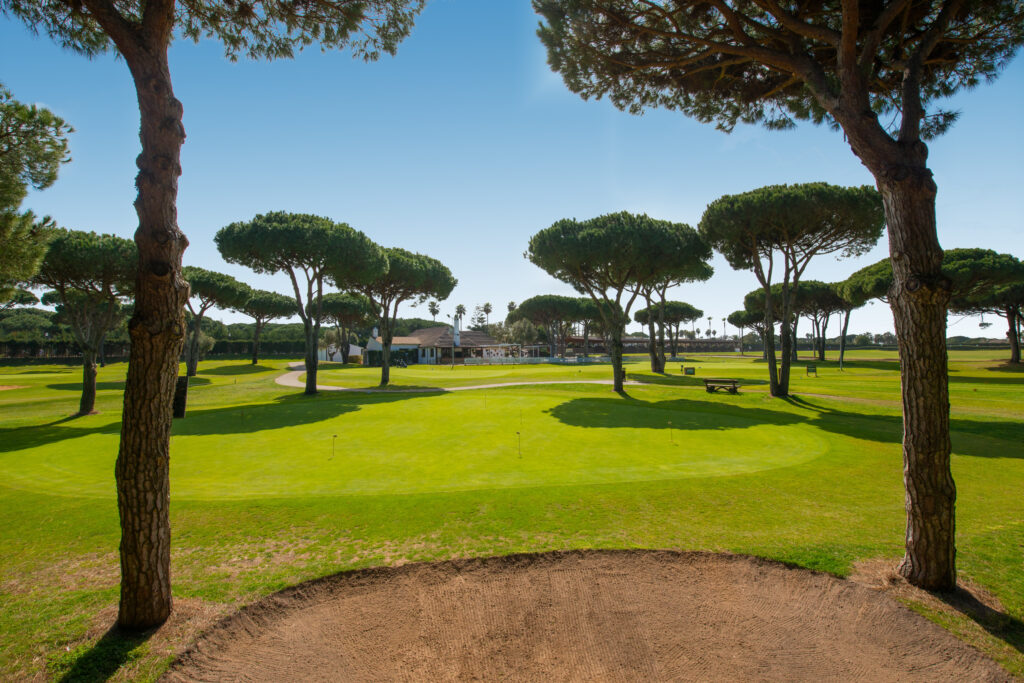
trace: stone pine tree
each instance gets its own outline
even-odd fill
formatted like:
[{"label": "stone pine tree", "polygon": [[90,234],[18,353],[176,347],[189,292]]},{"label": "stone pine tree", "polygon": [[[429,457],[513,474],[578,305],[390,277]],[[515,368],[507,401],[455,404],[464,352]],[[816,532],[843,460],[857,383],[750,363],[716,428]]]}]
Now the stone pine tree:
[{"label": "stone pine tree", "polygon": [[[1019,297],[1019,286],[1024,277],[1024,264],[1012,255],[981,248],[955,248],[944,251],[941,269],[945,289],[949,292],[951,309],[963,313],[992,312],[1007,318],[1010,325],[1009,338],[1011,346],[1011,358],[1019,358],[1019,337],[1013,324],[1018,315],[1012,313],[1013,301]],[[885,300],[890,299],[895,280],[891,260],[885,259],[852,273],[839,287],[842,297],[864,300],[875,299]]]},{"label": "stone pine tree", "polygon": [[321,310],[324,321],[333,323],[338,333],[340,355],[342,364],[348,364],[350,345],[349,340],[352,330],[370,325],[376,320],[375,308],[371,301],[362,295],[344,292],[324,295]]},{"label": "stone pine tree", "polygon": [[258,273],[287,273],[293,288],[295,311],[303,323],[305,343],[306,394],[317,394],[318,345],[324,282],[330,268],[331,277],[344,275],[349,282],[370,282],[386,273],[388,266],[383,250],[363,234],[347,225],[314,215],[274,212],[255,216],[251,221],[233,223],[219,230],[214,239],[225,261],[246,266]]},{"label": "stone pine tree", "polygon": [[798,314],[808,318],[812,325],[812,337],[815,355],[819,361],[825,361],[825,339],[827,327],[832,315],[842,313],[845,309],[846,303],[831,284],[816,280],[805,280],[800,285]]},{"label": "stone pine tree", "polygon": [[739,122],[760,123],[774,129],[792,127],[797,119],[824,122],[842,130],[852,150],[873,175],[884,200],[896,284],[891,299],[901,353],[907,522],[906,553],[898,571],[915,585],[933,590],[955,587],[955,487],[950,470],[948,378],[945,345],[946,308],[950,297],[940,270],[942,253],[937,237],[935,207],[937,188],[927,164],[927,140],[949,129],[957,115],[935,107],[936,100],[995,77],[1024,41],[1024,4],[1016,0],[892,0],[875,2],[783,3],[772,1],[708,2],[700,0],[532,0],[546,22],[539,31],[553,69],[561,73],[568,87],[585,98],[608,96],[617,107],[638,113],[649,107],[666,107],[730,130]]},{"label": "stone pine tree", "polygon": [[[1021,364],[1021,328],[1024,324],[1024,273],[1011,279],[969,297],[954,298],[952,304],[955,311],[966,313],[990,313],[1006,319],[1008,325],[1007,338],[1010,344],[1010,364]],[[1020,270],[1024,270],[1024,265],[1019,260]]]},{"label": "stone pine tree", "polygon": [[700,224],[701,235],[737,270],[751,270],[762,287],[766,300],[763,309],[766,313],[777,310],[771,299],[773,279],[777,278],[781,287],[782,300],[777,307],[781,322],[781,363],[776,363],[773,326],[766,320],[765,325],[770,391],[773,396],[786,397],[789,392],[790,369],[795,349],[793,341],[795,320],[793,301],[802,275],[814,256],[836,252],[844,256],[855,256],[865,253],[880,239],[885,224],[881,196],[869,186],[845,188],[822,183],[810,184],[769,186],[741,194],[721,196],[706,208]]},{"label": "stone pine tree", "polygon": [[290,57],[296,49],[317,42],[324,48],[349,46],[355,55],[370,59],[392,52],[409,32],[424,0],[335,0],[232,2],[160,0],[0,0],[0,12],[21,19],[31,30],[47,34],[60,45],[89,57],[113,50],[125,61],[135,86],[141,118],[136,207],[139,223],[135,236],[139,257],[133,314],[129,327],[131,342],[118,465],[115,470],[122,523],[122,587],[118,624],[125,628],[144,628],[165,622],[171,608],[169,553],[169,438],[178,360],[185,337],[184,304],[189,292],[181,274],[182,255],[188,242],[177,224],[176,203],[181,147],[184,142],[183,106],[174,96],[167,50],[174,36],[219,40],[229,57],[246,56],[268,59]]},{"label": "stone pine tree", "polygon": [[19,282],[25,282],[35,274],[46,251],[48,242],[54,235],[55,224],[48,218],[39,219],[30,211],[20,212],[19,207],[30,189],[46,189],[55,182],[61,164],[69,161],[67,137],[72,130],[64,121],[45,108],[24,104],[14,99],[10,92],[0,84],[0,301],[12,296]]},{"label": "stone pine tree", "polygon": [[663,305],[667,300],[667,290],[687,282],[704,281],[713,276],[713,270],[707,262],[711,257],[711,249],[688,225],[685,230],[681,230],[676,240],[665,245],[655,265],[658,272],[638,283],[637,290],[654,315],[646,320],[649,331],[649,353],[652,372],[663,373],[666,361],[665,350],[666,306],[655,306],[655,301]]},{"label": "stone pine tree", "polygon": [[867,299],[860,296],[859,293],[852,291],[847,291],[846,286],[846,280],[829,284],[842,304],[840,311],[843,315],[843,319],[840,337],[839,355],[838,360],[840,370],[842,370],[844,365],[850,317],[851,317],[852,311],[865,305]]},{"label": "stone pine tree", "polygon": [[295,300],[291,297],[265,290],[254,290],[250,289],[248,295],[243,302],[234,306],[233,309],[254,319],[254,330],[252,346],[252,365],[259,364],[260,339],[263,328],[269,322],[276,319],[290,317],[295,314]]},{"label": "stone pine tree", "polygon": [[388,266],[387,270],[370,279],[353,278],[341,267],[329,271],[330,278],[338,288],[360,293],[372,302],[378,317],[382,347],[381,386],[386,386],[390,379],[390,349],[393,337],[394,325],[400,303],[411,300],[424,301],[428,299],[445,300],[458,283],[450,270],[439,261],[430,257],[395,247],[384,249]]},{"label": "stone pine tree", "polygon": [[31,281],[33,285],[50,289],[53,293],[44,297],[44,302],[57,304],[83,356],[83,385],[78,414],[85,415],[94,412],[96,392],[97,359],[103,340],[122,318],[122,298],[131,294],[137,257],[135,246],[131,240],[112,235],[81,231],[59,230],[49,245],[38,272]]},{"label": "stone pine tree", "polygon": [[565,332],[572,323],[594,315],[595,310],[587,311],[581,306],[579,298],[560,295],[537,295],[522,301],[506,318],[506,324],[511,326],[520,320],[526,320],[543,329],[548,343],[550,356],[564,355],[565,343]]},{"label": "stone pine tree", "polygon": [[634,321],[647,326],[652,322],[657,323],[659,340],[668,335],[671,357],[676,358],[678,350],[679,326],[686,323],[702,318],[704,314],[702,310],[698,309],[687,303],[679,301],[659,301],[650,307],[637,310],[634,314]]},{"label": "stone pine tree", "polygon": [[250,288],[245,284],[228,275],[194,266],[185,266],[182,271],[182,276],[190,286],[190,296],[185,302],[190,315],[188,322],[189,332],[185,350],[186,374],[190,377],[196,376],[200,353],[200,343],[202,322],[208,310],[215,306],[222,309],[235,309],[244,304],[252,293]]},{"label": "stone pine tree", "polygon": [[10,91],[0,84],[0,210],[16,210],[26,196],[29,188],[40,190],[50,187],[56,180],[60,166],[69,161],[67,136],[74,130],[65,121],[47,109],[36,105],[27,105],[15,99]]},{"label": "stone pine tree", "polygon": [[531,237],[526,255],[529,260],[557,279],[569,284],[595,301],[610,339],[614,391],[623,392],[622,337],[629,321],[630,311],[641,290],[664,277],[667,263],[681,264],[680,255],[687,255],[693,268],[711,255],[708,248],[691,227],[620,211],[584,221],[562,219]]}]

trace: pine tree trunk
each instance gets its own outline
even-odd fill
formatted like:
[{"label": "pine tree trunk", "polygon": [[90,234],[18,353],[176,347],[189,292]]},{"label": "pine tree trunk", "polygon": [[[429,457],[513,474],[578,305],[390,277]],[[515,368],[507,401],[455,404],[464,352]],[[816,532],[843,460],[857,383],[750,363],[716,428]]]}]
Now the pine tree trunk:
[{"label": "pine tree trunk", "polygon": [[186,373],[188,377],[193,377],[197,375],[197,371],[200,342],[199,341],[201,319],[194,317],[192,323],[190,333],[188,339],[188,346],[186,354]]},{"label": "pine tree trunk", "polygon": [[[659,362],[654,321],[652,316],[649,315],[648,329],[649,337],[648,349],[649,353],[651,369],[652,373],[662,373],[663,370]],[[647,311],[650,313],[650,306]]]},{"label": "pine tree trunk", "polygon": [[349,352],[350,348],[348,340],[348,327],[341,327],[339,331],[339,349],[341,356],[341,364],[349,364]]},{"label": "pine tree trunk", "polygon": [[621,394],[624,390],[623,349],[623,345],[622,341],[623,331],[618,325],[613,325],[610,342],[611,360],[613,368],[613,390]]},{"label": "pine tree trunk", "polygon": [[94,412],[96,393],[96,381],[97,375],[96,350],[88,348],[83,348],[83,384],[82,393],[80,401],[79,415],[87,415]]},{"label": "pine tree trunk", "polygon": [[1008,306],[1005,311],[1008,322],[1008,331],[1007,335],[1011,346],[1011,352],[1010,363],[1019,364],[1021,361],[1020,344],[1020,340],[1017,333],[1017,328],[1016,319],[1018,315],[1018,308],[1013,306]]},{"label": "pine tree trunk", "polygon": [[386,336],[382,336],[382,362],[380,386],[388,386],[390,379],[390,350],[391,342],[390,335]]},{"label": "pine tree trunk", "polygon": [[304,325],[304,329],[306,338],[305,347],[305,363],[306,377],[304,394],[313,395],[318,394],[317,385],[318,357],[318,348],[319,324],[314,324],[312,320],[306,320]]},{"label": "pine tree trunk", "polygon": [[257,365],[259,358],[260,337],[263,325],[262,321],[257,319],[255,326],[252,350],[252,365]]},{"label": "pine tree trunk", "polygon": [[849,321],[852,310],[845,311],[844,321],[841,334],[839,354],[839,364],[841,370],[843,366],[846,347]]},{"label": "pine tree trunk", "polygon": [[786,396],[780,393],[778,371],[776,360],[774,337],[773,305],[770,287],[764,287],[765,297],[764,330],[763,336],[764,346],[763,357],[767,362],[769,372],[770,392],[771,396]]},{"label": "pine tree trunk", "polygon": [[889,295],[899,345],[904,426],[903,451],[907,517],[906,554],[898,571],[914,585],[930,590],[952,590],[956,584],[955,555],[955,505],[956,491],[950,468],[948,373],[946,342],[946,317],[951,285],[941,271],[943,253],[937,238],[935,214],[935,186],[930,173],[923,168],[907,173],[905,167],[898,177],[880,178],[878,184],[884,201],[894,279]]},{"label": "pine tree trunk", "polygon": [[129,325],[131,344],[124,399],[120,446],[115,468],[121,531],[121,586],[118,625],[126,629],[143,629],[164,623],[171,610],[169,494],[169,442],[172,418],[172,405],[185,330],[184,307],[190,289],[181,276],[182,254],[189,243],[177,225],[176,204],[177,184],[180,173],[180,149],[184,139],[181,104],[174,98],[166,55],[174,7],[166,13],[166,33],[148,36],[159,45],[130,51],[118,44],[132,73],[140,106],[142,151],[138,158],[136,210],[140,221],[134,238],[139,252],[134,312]]},{"label": "pine tree trunk", "polygon": [[585,358],[589,357],[589,321],[585,321],[583,327],[583,335],[584,339],[583,346],[583,355]]}]

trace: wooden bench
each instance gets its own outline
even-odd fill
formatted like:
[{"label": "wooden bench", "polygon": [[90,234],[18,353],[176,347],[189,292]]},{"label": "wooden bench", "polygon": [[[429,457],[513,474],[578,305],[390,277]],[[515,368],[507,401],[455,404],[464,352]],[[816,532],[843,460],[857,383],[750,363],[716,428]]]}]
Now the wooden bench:
[{"label": "wooden bench", "polygon": [[733,379],[714,379],[708,378],[703,380],[707,393],[713,393],[719,389],[725,390],[732,394],[738,393],[738,384],[739,380]]}]

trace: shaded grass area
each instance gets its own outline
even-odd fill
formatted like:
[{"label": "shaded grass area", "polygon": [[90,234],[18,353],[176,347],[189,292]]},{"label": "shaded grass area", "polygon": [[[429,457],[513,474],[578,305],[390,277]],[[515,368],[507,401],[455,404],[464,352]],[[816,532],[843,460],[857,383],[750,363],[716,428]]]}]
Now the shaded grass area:
[{"label": "shaded grass area", "polygon": [[[654,547],[750,553],[844,575],[858,559],[901,555],[904,519],[897,369],[862,368],[853,362],[843,374],[819,362],[820,378],[794,379],[794,401],[770,400],[753,381],[763,380],[764,366],[743,358],[692,358],[702,375],[749,378],[749,389],[737,396],[709,395],[673,367],[666,376],[650,375],[639,362],[629,366],[631,377],[651,378],[621,398],[600,384],[510,388],[439,395],[303,395],[272,383],[285,364],[204,363],[190,393],[189,416],[176,424],[172,441],[172,573],[176,600],[219,606],[242,604],[294,583],[346,569],[413,561],[558,549]],[[36,376],[5,368],[0,383],[24,385],[25,400],[6,403],[0,419],[0,634],[0,678],[30,677],[45,670],[54,677],[153,679],[167,663],[167,650],[152,640],[136,641],[109,631],[117,596],[117,519],[112,473],[119,429],[119,392],[100,393],[100,415],[65,420],[78,404],[73,391],[48,389],[54,377],[35,366]],[[963,574],[996,594],[1004,607],[995,613],[956,607],[929,618],[978,623],[1003,650],[987,649],[1012,671],[1024,675],[1019,623],[1024,614],[1024,462],[1020,419],[971,415],[954,395],[954,473],[958,486],[958,563]],[[964,381],[965,397],[984,392],[997,411],[1011,412],[1022,394],[1013,384]],[[953,373],[986,379],[993,361],[954,358]],[[103,381],[118,382],[125,368],[113,366],[100,371]],[[524,367],[544,379],[565,368]]]}]

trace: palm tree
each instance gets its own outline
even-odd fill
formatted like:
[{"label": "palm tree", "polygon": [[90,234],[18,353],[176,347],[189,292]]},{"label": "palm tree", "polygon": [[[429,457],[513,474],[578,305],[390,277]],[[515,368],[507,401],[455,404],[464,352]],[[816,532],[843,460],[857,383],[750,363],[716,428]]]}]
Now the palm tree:
[{"label": "palm tree", "polygon": [[461,304],[458,304],[455,309],[456,316],[460,318],[464,317],[466,310],[465,306]]},{"label": "palm tree", "polygon": [[438,302],[432,299],[428,304],[428,310],[431,314],[435,323],[436,321],[436,315],[440,312],[440,308]]},{"label": "palm tree", "polygon": [[489,302],[485,302],[482,309],[485,315],[485,324],[489,326],[489,314],[493,310],[492,306]]}]

